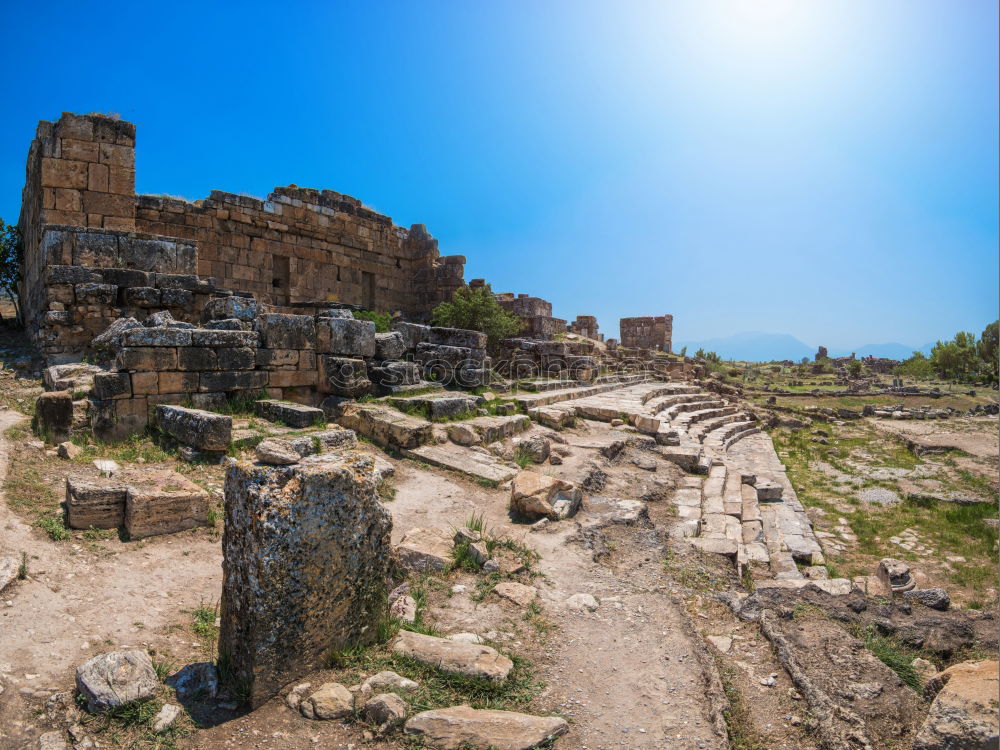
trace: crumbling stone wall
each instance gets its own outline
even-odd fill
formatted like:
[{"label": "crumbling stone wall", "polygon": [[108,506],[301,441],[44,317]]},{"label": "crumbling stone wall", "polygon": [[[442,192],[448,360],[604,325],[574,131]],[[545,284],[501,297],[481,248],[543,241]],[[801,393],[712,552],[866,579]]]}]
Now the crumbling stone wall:
[{"label": "crumbling stone wall", "polygon": [[515,314],[524,321],[524,327],[520,334],[525,336],[542,339],[548,339],[556,334],[566,332],[566,320],[552,317],[552,304],[546,300],[525,294],[502,293],[496,295],[497,302],[506,310]]},{"label": "crumbling stone wall", "polygon": [[[464,256],[440,257],[436,240],[419,224],[406,229],[394,225],[391,219],[363,207],[359,200],[336,193],[290,187],[277,189],[265,200],[214,191],[206,200],[193,201],[135,194],[135,126],[109,117],[64,113],[57,122],[40,122],[28,154],[19,225],[24,243],[23,301],[28,330],[46,354],[83,353],[88,332],[101,325],[62,290],[51,291],[50,268],[55,264],[187,275],[209,287],[247,293],[279,309],[312,313],[334,302],[385,312],[400,311],[412,318],[422,319],[463,284]],[[109,283],[119,288],[109,300],[85,298],[82,303],[129,309],[117,283],[102,278],[73,283]],[[136,278],[124,287],[164,288],[149,280]],[[197,319],[198,309],[185,316]]]},{"label": "crumbling stone wall", "polygon": [[639,348],[667,352],[671,352],[672,338],[672,315],[666,315],[655,317],[636,317],[620,319],[620,345],[629,348]]},{"label": "crumbling stone wall", "polygon": [[598,324],[596,316],[577,316],[576,320],[568,325],[568,331],[591,339],[600,340],[598,330]]}]

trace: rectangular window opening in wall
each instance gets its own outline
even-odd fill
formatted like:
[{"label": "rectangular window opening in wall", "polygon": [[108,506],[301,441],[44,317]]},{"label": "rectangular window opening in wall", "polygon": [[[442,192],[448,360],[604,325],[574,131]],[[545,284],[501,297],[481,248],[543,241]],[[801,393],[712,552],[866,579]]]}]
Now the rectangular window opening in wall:
[{"label": "rectangular window opening in wall", "polygon": [[284,306],[288,304],[289,298],[290,268],[289,257],[275,256],[272,259],[272,295],[275,305]]}]

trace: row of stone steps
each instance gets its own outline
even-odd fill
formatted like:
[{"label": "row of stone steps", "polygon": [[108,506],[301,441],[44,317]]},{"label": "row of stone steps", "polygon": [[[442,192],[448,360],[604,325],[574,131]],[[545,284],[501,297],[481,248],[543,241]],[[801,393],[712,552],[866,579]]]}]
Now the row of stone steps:
[{"label": "row of stone steps", "polygon": [[519,411],[527,413],[529,409],[555,404],[570,400],[574,400],[618,389],[630,385],[647,381],[647,375],[628,375],[626,376],[618,376],[614,382],[596,382],[592,385],[548,391],[534,394],[518,394],[511,399],[518,407]]}]

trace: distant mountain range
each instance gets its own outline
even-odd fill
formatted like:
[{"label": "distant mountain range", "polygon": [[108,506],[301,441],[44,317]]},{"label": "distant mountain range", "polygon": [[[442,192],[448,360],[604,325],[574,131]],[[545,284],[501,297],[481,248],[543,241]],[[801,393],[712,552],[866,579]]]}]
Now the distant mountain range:
[{"label": "distant mountain range", "polygon": [[[696,341],[678,341],[673,343],[673,351],[678,352],[686,345],[688,356],[700,349],[717,352],[723,359],[753,362],[764,362],[778,360],[800,361],[803,357],[814,358],[819,347],[808,345],[791,335],[760,332],[744,332],[727,337]],[[933,344],[916,347],[892,342],[881,344],[869,344],[850,350],[829,348],[829,356],[833,358],[847,356],[853,351],[857,357],[875,356],[901,360],[910,357],[915,350],[929,355]]]}]

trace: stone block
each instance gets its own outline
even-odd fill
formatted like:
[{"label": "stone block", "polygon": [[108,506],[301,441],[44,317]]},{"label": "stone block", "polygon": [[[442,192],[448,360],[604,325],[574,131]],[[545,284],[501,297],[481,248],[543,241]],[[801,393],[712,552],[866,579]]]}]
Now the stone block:
[{"label": "stone block", "polygon": [[378,500],[376,464],[373,457],[351,451],[306,457],[296,465],[284,467],[259,466],[246,461],[229,463],[225,484],[226,516],[223,544],[223,589],[219,654],[228,661],[234,680],[247,688],[251,707],[259,707],[288,683],[323,667],[329,651],[371,643],[378,635],[378,625],[386,615],[391,518]]},{"label": "stone block", "polygon": [[157,405],[156,410],[156,421],[160,429],[174,438],[179,442],[201,450],[212,451],[224,451],[228,449],[232,438],[232,417],[201,410],[169,405]]},{"label": "stone block", "polygon": [[270,313],[258,316],[255,324],[260,336],[261,346],[273,349],[314,349],[316,342],[316,323],[313,316]]},{"label": "stone block", "polygon": [[294,349],[276,349],[260,348],[256,350],[256,365],[263,368],[286,367],[297,367],[299,364],[300,354],[300,350]]},{"label": "stone block", "polygon": [[106,529],[118,528],[124,524],[124,519],[127,487],[117,478],[109,478],[99,477],[83,479],[69,477],[66,481],[65,504],[68,527],[76,529],[85,529],[89,528]]},{"label": "stone block", "polygon": [[371,384],[367,377],[367,367],[363,360],[322,355],[318,357],[319,362],[319,377],[318,388],[321,392],[351,398],[357,398],[369,392]]},{"label": "stone block", "polygon": [[170,288],[162,290],[161,295],[162,303],[164,307],[190,308],[193,303],[194,296],[191,291],[184,289],[175,289]]},{"label": "stone block", "polygon": [[371,358],[375,356],[375,326],[374,322],[343,318],[322,318],[317,321],[316,334],[316,348],[318,352],[345,356],[355,358]]},{"label": "stone block", "polygon": [[487,338],[486,334],[476,331],[455,328],[431,327],[429,331],[428,343],[436,345],[474,349],[485,349],[487,344]]},{"label": "stone block", "polygon": [[[218,355],[215,349],[203,347],[183,347],[178,350],[178,369],[185,371],[209,371],[219,369]],[[223,351],[226,349],[220,349],[219,352]]]},{"label": "stone block", "polygon": [[192,393],[190,396],[193,407],[197,409],[216,411],[222,410],[227,404],[228,399],[226,393]]},{"label": "stone block", "polygon": [[501,750],[523,750],[540,746],[569,731],[569,725],[563,718],[552,716],[535,716],[516,712],[473,708],[463,705],[448,708],[429,710],[417,714],[407,721],[404,728],[405,734],[431,746],[445,748],[484,747],[495,747]]},{"label": "stone block", "polygon": [[241,331],[206,329],[196,329],[191,330],[192,346],[217,348],[228,347],[255,348],[258,344],[258,334],[254,331]]},{"label": "stone block", "polygon": [[152,287],[131,287],[123,290],[123,305],[131,307],[158,307],[161,303],[161,294],[160,290]]},{"label": "stone block", "polygon": [[126,347],[121,349],[116,358],[116,369],[134,371],[156,371],[177,369],[177,349],[169,347]]},{"label": "stone block", "polygon": [[131,375],[131,387],[133,394],[140,395],[159,394],[159,374],[154,371],[144,371],[142,372],[136,372]]},{"label": "stone block", "polygon": [[243,322],[235,318],[229,318],[225,319],[206,321],[203,325],[204,328],[215,330],[249,330],[250,323]]},{"label": "stone block", "polygon": [[191,330],[165,327],[142,327],[126,331],[122,336],[123,345],[127,347],[185,347],[191,345]]},{"label": "stone block", "polygon": [[392,360],[397,360],[401,358],[407,349],[401,333],[397,332],[392,332],[388,333],[375,333],[375,359],[379,361]]},{"label": "stone block", "polygon": [[128,398],[131,394],[131,386],[129,374],[125,372],[103,372],[94,374],[93,387],[93,397],[100,400],[120,398]]},{"label": "stone block", "polygon": [[255,299],[249,297],[235,296],[228,296],[220,298],[215,298],[208,301],[203,309],[202,316],[203,321],[227,319],[235,319],[245,322],[253,322],[258,314],[258,305]]},{"label": "stone block", "polygon": [[322,409],[317,408],[286,401],[268,399],[254,402],[254,410],[256,414],[267,420],[282,422],[292,427],[301,428],[308,427],[318,423],[326,424],[325,414]]},{"label": "stone block", "polygon": [[303,370],[273,370],[269,372],[269,386],[273,388],[284,388],[304,386],[315,386],[318,381],[319,376],[317,370]]},{"label": "stone block", "polygon": [[548,518],[552,521],[571,517],[579,507],[582,495],[581,490],[572,483],[532,471],[521,471],[512,481],[510,506],[513,511],[529,519]]},{"label": "stone block", "polygon": [[127,470],[119,473],[119,479],[127,484],[125,515],[125,527],[130,539],[135,539],[185,530],[207,523],[208,511],[208,495],[203,489],[175,471],[169,470]]},{"label": "stone block", "polygon": [[384,391],[389,391],[400,386],[415,385],[419,384],[421,380],[421,368],[416,363],[405,361],[390,361],[378,366],[368,368],[369,378]]},{"label": "stone block", "polygon": [[73,265],[53,265],[48,268],[47,279],[47,284],[51,285],[56,284],[100,283],[103,279],[102,274],[95,269],[91,268],[84,268]]},{"label": "stone block", "polygon": [[415,350],[417,345],[428,340],[430,333],[430,327],[426,325],[398,321],[391,324],[392,331],[400,333],[403,339],[406,350],[410,351]]},{"label": "stone block", "polygon": [[158,392],[161,394],[188,394],[197,391],[200,384],[199,373],[191,372],[170,371],[158,373]]},{"label": "stone block", "polygon": [[234,347],[232,348],[222,348],[217,351],[219,369],[224,370],[252,370],[255,366],[255,349],[247,347]]},{"label": "stone block", "polygon": [[117,296],[118,287],[113,285],[100,283],[85,283],[75,285],[74,289],[75,299],[78,304],[84,304],[110,306],[114,304]]},{"label": "stone block", "polygon": [[149,273],[136,269],[116,268],[102,268],[98,270],[104,282],[121,287],[123,292],[132,287],[149,289],[153,288],[150,275]]},{"label": "stone block", "polygon": [[89,712],[94,713],[116,709],[133,702],[149,699],[157,692],[159,681],[148,653],[142,649],[106,653],[92,657],[77,668],[75,675],[76,687]]},{"label": "stone block", "polygon": [[40,394],[36,401],[35,425],[36,431],[48,441],[54,443],[59,443],[69,439],[73,422],[73,405],[72,396],[69,391],[54,391]]},{"label": "stone block", "polygon": [[203,372],[200,377],[199,391],[210,392],[214,391],[225,392],[237,390],[258,390],[266,387],[268,383],[268,376],[266,372],[251,370],[231,371]]}]

